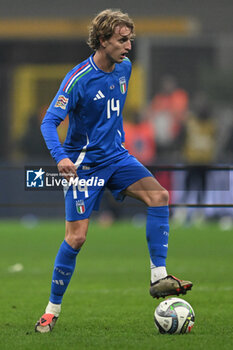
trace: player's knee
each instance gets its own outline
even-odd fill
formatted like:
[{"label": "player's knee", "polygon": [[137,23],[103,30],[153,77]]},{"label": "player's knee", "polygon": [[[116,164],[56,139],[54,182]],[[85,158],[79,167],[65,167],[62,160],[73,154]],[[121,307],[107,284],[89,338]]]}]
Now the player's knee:
[{"label": "player's knee", "polygon": [[85,230],[78,228],[74,228],[76,229],[68,230],[66,233],[66,239],[67,243],[71,245],[72,248],[76,249],[80,249],[85,242],[86,240],[86,230]]},{"label": "player's knee", "polygon": [[67,243],[71,245],[72,248],[76,249],[80,249],[85,242],[86,240],[86,235],[84,233],[80,233],[80,232],[76,234],[75,233],[71,233],[66,236]]},{"label": "player's knee", "polygon": [[166,205],[168,205],[169,201],[169,192],[167,190],[163,189],[160,194],[160,198],[159,199],[161,204]]},{"label": "player's knee", "polygon": [[163,189],[159,190],[161,191],[151,191],[150,195],[148,197],[147,203],[145,203],[149,206],[164,206],[168,205],[169,199],[169,194],[167,190]]},{"label": "player's knee", "polygon": [[86,239],[86,234],[84,233],[79,233],[75,235],[74,234],[72,240],[73,248],[75,249],[77,249],[81,248],[84,243],[85,243]]}]

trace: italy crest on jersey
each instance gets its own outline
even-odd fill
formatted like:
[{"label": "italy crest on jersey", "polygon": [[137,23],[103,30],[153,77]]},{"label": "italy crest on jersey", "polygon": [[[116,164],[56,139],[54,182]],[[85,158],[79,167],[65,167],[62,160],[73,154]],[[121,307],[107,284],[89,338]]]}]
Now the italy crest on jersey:
[{"label": "italy crest on jersey", "polygon": [[120,86],[120,90],[122,94],[125,94],[126,92],[126,80],[124,76],[119,79]]},{"label": "italy crest on jersey", "polygon": [[79,214],[83,214],[85,211],[85,205],[83,200],[77,200],[76,203],[76,207],[77,211]]}]

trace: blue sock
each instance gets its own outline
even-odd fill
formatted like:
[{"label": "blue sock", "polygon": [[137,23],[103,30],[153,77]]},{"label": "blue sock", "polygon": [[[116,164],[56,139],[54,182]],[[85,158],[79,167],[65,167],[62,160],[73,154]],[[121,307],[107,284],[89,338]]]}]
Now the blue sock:
[{"label": "blue sock", "polygon": [[61,245],[55,260],[54,269],[52,279],[50,301],[55,304],[61,304],[63,296],[71,279],[73,273],[75,268],[76,262],[76,257],[80,250],[81,249],[75,250],[64,240]]},{"label": "blue sock", "polygon": [[168,206],[162,206],[158,207],[148,207],[147,220],[146,231],[146,235],[148,246],[150,257],[152,262],[156,267],[161,266],[166,266],[166,260],[168,247],[169,227],[169,210]]}]

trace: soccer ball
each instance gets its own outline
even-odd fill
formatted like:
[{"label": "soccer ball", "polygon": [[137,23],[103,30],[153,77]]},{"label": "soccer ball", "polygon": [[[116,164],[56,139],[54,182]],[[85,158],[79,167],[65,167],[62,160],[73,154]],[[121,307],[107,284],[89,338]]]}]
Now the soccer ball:
[{"label": "soccer ball", "polygon": [[156,326],[160,333],[165,334],[180,334],[189,333],[194,325],[195,317],[194,311],[190,304],[184,300],[179,298],[173,297],[175,298],[170,298],[165,300],[161,302],[155,310],[154,315],[155,326]]}]

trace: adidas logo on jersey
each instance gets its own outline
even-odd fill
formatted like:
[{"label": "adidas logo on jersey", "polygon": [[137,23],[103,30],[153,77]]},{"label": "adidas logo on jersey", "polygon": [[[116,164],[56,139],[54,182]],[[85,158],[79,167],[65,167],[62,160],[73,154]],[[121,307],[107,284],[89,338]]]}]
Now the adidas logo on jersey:
[{"label": "adidas logo on jersey", "polygon": [[93,100],[98,100],[104,98],[105,98],[105,96],[100,89],[96,95]]}]

